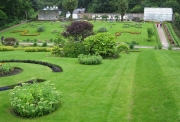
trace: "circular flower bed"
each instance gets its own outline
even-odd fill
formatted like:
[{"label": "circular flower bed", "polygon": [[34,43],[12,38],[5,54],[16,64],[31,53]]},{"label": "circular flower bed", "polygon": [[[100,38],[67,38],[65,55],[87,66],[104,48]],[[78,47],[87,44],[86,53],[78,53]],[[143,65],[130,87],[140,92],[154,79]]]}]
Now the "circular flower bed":
[{"label": "circular flower bed", "polygon": [[12,107],[14,112],[18,115],[24,117],[33,118],[31,117],[36,117],[44,115],[51,113],[57,109],[59,107],[60,103],[60,93],[54,88],[54,84],[49,84],[51,83],[47,82],[43,85],[40,85],[35,82],[32,84],[31,85],[26,83],[22,84],[22,86],[16,86],[12,91],[11,89],[10,96],[11,105]]}]

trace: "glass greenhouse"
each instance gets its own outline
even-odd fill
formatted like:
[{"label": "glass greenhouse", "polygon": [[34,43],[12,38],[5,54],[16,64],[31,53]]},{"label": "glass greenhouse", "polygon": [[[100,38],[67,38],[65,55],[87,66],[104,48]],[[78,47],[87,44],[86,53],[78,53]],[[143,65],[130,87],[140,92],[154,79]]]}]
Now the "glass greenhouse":
[{"label": "glass greenhouse", "polygon": [[173,13],[173,12],[172,8],[151,8],[145,7],[144,10],[144,20],[147,21],[172,21]]}]

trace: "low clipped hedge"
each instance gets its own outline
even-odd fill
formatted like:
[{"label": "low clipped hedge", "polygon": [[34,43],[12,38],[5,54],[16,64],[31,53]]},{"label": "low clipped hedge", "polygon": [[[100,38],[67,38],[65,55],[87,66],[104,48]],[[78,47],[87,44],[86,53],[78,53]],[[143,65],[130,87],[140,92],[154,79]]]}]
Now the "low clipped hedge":
[{"label": "low clipped hedge", "polygon": [[14,47],[10,46],[0,46],[0,51],[14,51],[15,50]]},{"label": "low clipped hedge", "polygon": [[12,33],[16,33],[21,32],[21,34],[19,35],[24,36],[37,36],[41,33],[37,32],[32,34],[27,34],[30,32],[27,30],[14,30],[16,31],[12,31]]},{"label": "low clipped hedge", "polygon": [[99,55],[87,55],[81,54],[78,56],[78,60],[80,64],[91,65],[95,65],[103,63],[102,62],[102,57]]},{"label": "low clipped hedge", "polygon": [[42,47],[27,47],[23,50],[25,50],[25,52],[51,52],[52,50],[52,48]]},{"label": "low clipped hedge", "polygon": [[15,113],[20,116],[29,118],[41,116],[51,113],[57,109],[59,107],[60,103],[60,92],[59,92],[54,88],[54,84],[49,84],[51,83],[47,82],[43,85],[40,85],[35,82],[32,84],[25,83],[21,85],[23,86],[16,86],[10,93],[10,99],[12,108]]}]

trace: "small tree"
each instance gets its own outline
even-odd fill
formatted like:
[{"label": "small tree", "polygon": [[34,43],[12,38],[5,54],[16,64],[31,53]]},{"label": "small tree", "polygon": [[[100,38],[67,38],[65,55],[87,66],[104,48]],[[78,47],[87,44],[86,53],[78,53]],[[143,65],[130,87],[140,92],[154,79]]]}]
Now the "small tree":
[{"label": "small tree", "polygon": [[82,42],[85,38],[91,35],[93,35],[93,25],[91,23],[84,21],[74,21],[76,22],[72,22],[68,27],[67,25],[65,31],[62,32],[62,34],[64,37],[69,39],[69,41],[78,41]]},{"label": "small tree", "polygon": [[153,30],[151,29],[153,28],[147,28],[148,37],[149,39],[148,40],[149,42],[151,38],[154,34]]},{"label": "small tree", "polygon": [[120,11],[121,17],[121,21],[123,21],[123,18],[125,14],[127,9],[128,9],[128,1],[126,0],[118,0],[118,4],[117,2],[118,8],[119,13]]},{"label": "small tree", "polygon": [[78,0],[63,0],[63,3],[62,3],[66,10],[67,9],[70,13],[70,18],[72,21],[72,14],[74,10],[75,9],[76,9],[78,4]]}]

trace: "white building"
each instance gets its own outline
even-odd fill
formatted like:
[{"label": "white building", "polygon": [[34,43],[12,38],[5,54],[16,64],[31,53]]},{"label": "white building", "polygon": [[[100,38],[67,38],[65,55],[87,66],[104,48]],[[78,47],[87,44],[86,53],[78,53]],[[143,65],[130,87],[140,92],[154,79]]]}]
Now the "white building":
[{"label": "white building", "polygon": [[57,6],[54,6],[50,7],[48,6],[42,10],[39,11],[38,16],[38,20],[58,20],[59,18],[59,14],[60,12]]},{"label": "white building", "polygon": [[[80,19],[80,15],[77,14],[84,13],[85,13],[85,8],[78,8],[74,10],[72,16],[73,19]],[[69,18],[70,17],[70,13],[69,10],[66,14],[66,18]]]},{"label": "white building", "polygon": [[145,7],[144,10],[144,20],[147,21],[172,21],[173,17],[173,12],[172,8],[155,8]]}]

